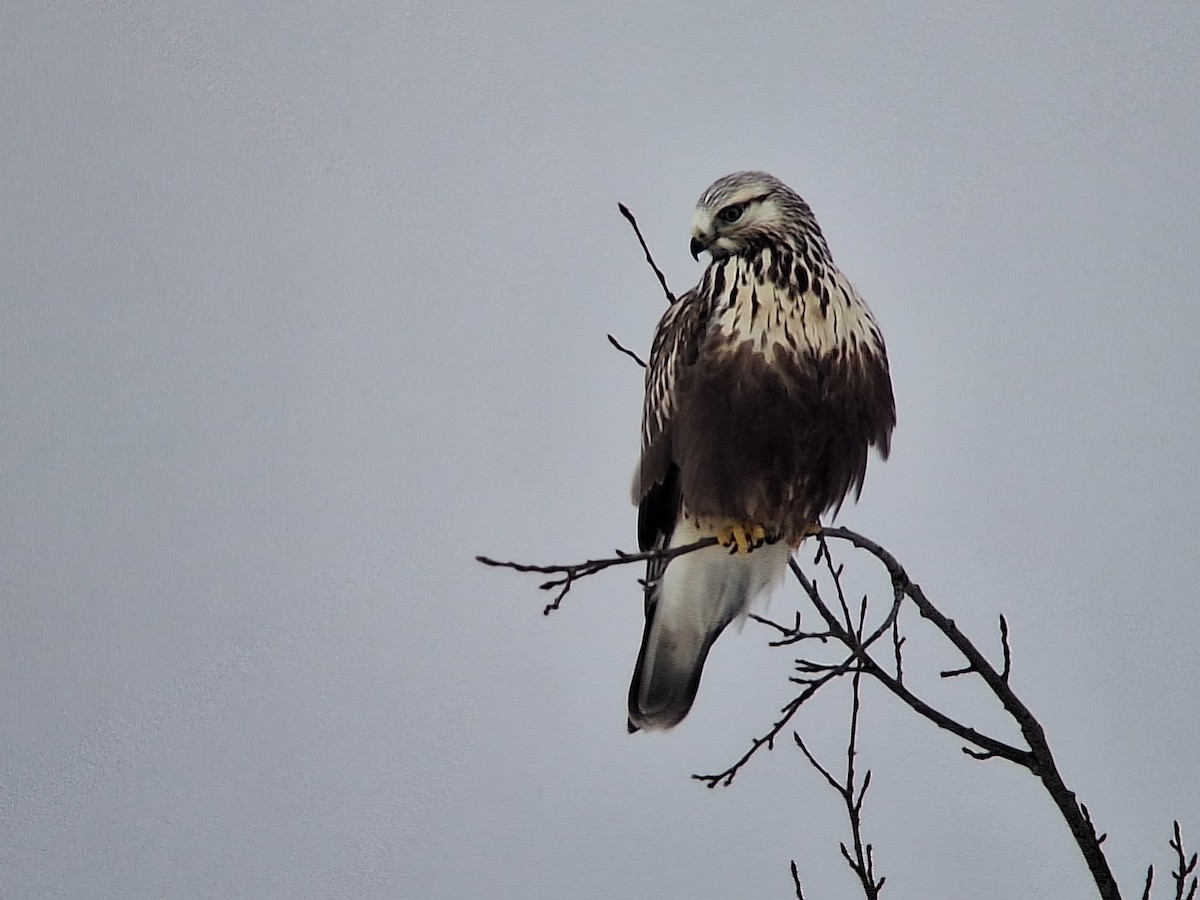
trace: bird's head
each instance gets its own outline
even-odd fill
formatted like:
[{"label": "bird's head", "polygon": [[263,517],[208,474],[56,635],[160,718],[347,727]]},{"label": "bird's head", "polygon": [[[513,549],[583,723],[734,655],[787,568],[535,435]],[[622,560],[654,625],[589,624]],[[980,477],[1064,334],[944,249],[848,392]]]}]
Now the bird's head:
[{"label": "bird's head", "polygon": [[766,242],[778,239],[799,225],[813,224],[811,211],[798,195],[774,176],[763,172],[748,171],[734,173],[720,178],[707,189],[698,201],[692,220],[691,253],[697,260],[701,252],[707,251],[716,259],[740,253]]}]

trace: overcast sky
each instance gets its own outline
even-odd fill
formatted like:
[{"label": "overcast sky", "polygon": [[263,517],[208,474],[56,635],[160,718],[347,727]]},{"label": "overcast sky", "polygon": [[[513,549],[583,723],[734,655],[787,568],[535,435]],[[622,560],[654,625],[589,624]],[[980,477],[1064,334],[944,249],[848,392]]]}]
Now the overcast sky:
[{"label": "overcast sky", "polygon": [[[855,895],[836,846],[847,834],[834,796],[789,742],[755,761],[729,789],[710,791],[688,777],[729,765],[792,695],[790,654],[753,623],[719,640],[692,716],[669,734],[625,734],[625,695],[643,624],[635,571],[614,570],[580,585],[549,619],[534,579],[476,566],[473,554],[564,562],[636,545],[628,485],[637,451],[642,373],[605,343],[607,331],[644,353],[664,300],[615,204],[629,203],[677,291],[701,273],[687,254],[691,206],[712,179],[739,168],[768,169],[810,200],[839,263],[870,301],[889,343],[899,415],[891,462],[872,464],[862,501],[839,520],[892,548],[934,601],[993,654],[998,613],[1012,624],[1016,690],[1042,718],[1068,783],[1091,808],[1127,896],[1138,896],[1147,862],[1167,875],[1172,817],[1199,846],[1200,398],[1200,5],[1190,4],[883,2],[606,3],[16,2],[0,11],[0,897],[788,898],[794,857],[811,900]],[[865,695],[861,763],[875,770],[864,823],[890,898],[1093,897],[1082,861],[1033,778],[1001,762],[972,762],[955,742],[871,687]],[[909,676],[962,719],[1016,741],[977,684],[935,678],[957,661],[909,615]],[[796,721],[816,750],[836,759],[847,716],[845,693],[832,693]],[[786,620],[801,601],[791,587],[775,594],[771,614]],[[841,549],[856,579],[870,588],[870,569]]]}]

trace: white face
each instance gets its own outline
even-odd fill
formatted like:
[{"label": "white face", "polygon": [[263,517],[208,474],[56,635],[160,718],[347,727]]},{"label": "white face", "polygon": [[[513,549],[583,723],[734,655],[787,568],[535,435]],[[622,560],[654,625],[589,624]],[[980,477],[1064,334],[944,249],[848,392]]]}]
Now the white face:
[{"label": "white face", "polygon": [[771,184],[752,183],[743,186],[726,197],[722,197],[712,206],[698,205],[692,219],[693,250],[699,245],[717,258],[737,253],[745,249],[749,237],[780,222],[781,213]]}]

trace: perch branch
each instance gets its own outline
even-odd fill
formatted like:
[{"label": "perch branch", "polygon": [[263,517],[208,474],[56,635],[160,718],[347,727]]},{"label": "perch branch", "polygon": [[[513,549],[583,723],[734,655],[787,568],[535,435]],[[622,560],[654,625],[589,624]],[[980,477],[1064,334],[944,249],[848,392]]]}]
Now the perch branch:
[{"label": "perch branch", "polygon": [[[860,656],[865,669],[911,707],[934,722],[979,746],[987,755],[1003,757],[1027,768],[1040,779],[1075,839],[1103,900],[1120,900],[1120,891],[1103,852],[1094,827],[1064,781],[1051,751],[1042,726],[1011,688],[1006,677],[994,667],[954,623],[930,602],[919,585],[913,582],[893,555],[878,544],[847,528],[825,528],[820,536],[844,540],[876,557],[888,571],[894,586],[914,602],[923,617],[932,622],[963,656],[971,669],[979,675],[1019,727],[1030,750],[1022,751],[968,729],[919,701],[875,663]],[[819,606],[832,629],[836,619]],[[793,561],[793,571],[803,575]],[[810,597],[815,593],[806,587]],[[1004,645],[1007,640],[1005,622]]]},{"label": "perch branch", "polygon": [[717,544],[717,538],[712,537],[674,548],[633,553],[617,550],[614,557],[586,561],[574,564],[538,565],[496,560],[487,556],[477,555],[475,560],[487,566],[511,569],[519,572],[559,575],[539,585],[539,589],[548,591],[558,589],[556,596],[543,610],[544,616],[557,609],[576,581],[614,566],[660,559],[667,560]]}]

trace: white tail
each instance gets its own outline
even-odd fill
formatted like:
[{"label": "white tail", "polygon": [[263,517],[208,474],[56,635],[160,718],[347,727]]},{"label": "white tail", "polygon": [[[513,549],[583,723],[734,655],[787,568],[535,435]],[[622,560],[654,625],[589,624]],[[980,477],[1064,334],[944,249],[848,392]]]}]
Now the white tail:
[{"label": "white tail", "polygon": [[[629,730],[644,728],[669,728],[679,723],[688,713],[696,696],[708,650],[727,625],[746,610],[753,599],[773,586],[785,573],[790,551],[783,542],[762,546],[746,554],[734,554],[719,545],[688,553],[671,561],[649,597],[642,644],[629,693]],[[715,534],[681,517],[672,536],[671,547],[684,546]]]}]

